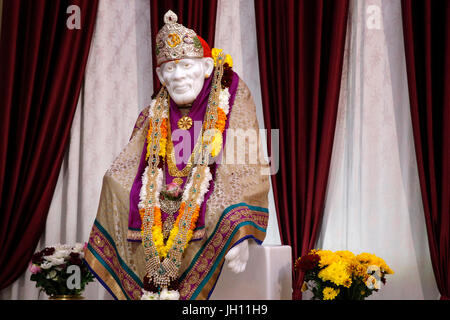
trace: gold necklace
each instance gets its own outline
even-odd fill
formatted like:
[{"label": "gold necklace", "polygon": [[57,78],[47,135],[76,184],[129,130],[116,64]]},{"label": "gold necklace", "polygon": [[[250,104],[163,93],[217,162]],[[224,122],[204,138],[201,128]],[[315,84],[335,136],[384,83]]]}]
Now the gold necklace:
[{"label": "gold necklace", "polygon": [[170,116],[167,121],[168,123],[168,134],[167,149],[166,156],[169,174],[173,177],[175,177],[174,182],[180,185],[184,182],[180,177],[187,177],[192,169],[194,162],[194,158],[197,153],[200,145],[202,133],[201,131],[196,144],[185,167],[181,170],[178,169],[176,162],[173,142],[171,138]]}]

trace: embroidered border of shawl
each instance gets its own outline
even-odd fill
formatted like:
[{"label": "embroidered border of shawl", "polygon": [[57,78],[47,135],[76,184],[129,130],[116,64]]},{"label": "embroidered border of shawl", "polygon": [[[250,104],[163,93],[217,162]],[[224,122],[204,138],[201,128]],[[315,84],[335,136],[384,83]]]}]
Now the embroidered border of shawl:
[{"label": "embroidered border of shawl", "polygon": [[[213,233],[205,242],[189,266],[180,278],[180,289],[181,299],[208,299],[214,289],[217,280],[222,268],[225,254],[235,245],[246,239],[251,238],[260,243],[264,240],[268,219],[268,212],[267,208],[252,206],[245,203],[239,203],[226,208],[220,218]],[[97,221],[95,221],[89,240],[87,249],[85,253],[85,259],[88,266],[103,286],[112,294],[115,299],[140,299],[142,283],[134,271],[130,269],[120,256],[113,240],[106,229]]]}]

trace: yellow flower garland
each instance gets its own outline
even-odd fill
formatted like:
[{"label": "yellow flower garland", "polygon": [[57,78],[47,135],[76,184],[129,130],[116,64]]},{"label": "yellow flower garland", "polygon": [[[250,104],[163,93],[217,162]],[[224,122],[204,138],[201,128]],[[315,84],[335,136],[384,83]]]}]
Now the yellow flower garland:
[{"label": "yellow flower garland", "polygon": [[212,137],[210,142],[209,141],[211,156],[213,157],[217,156],[220,152],[222,148],[223,142],[223,132],[224,132],[227,119],[227,115],[225,113],[222,109],[223,108],[218,107],[217,110],[217,116],[218,118],[215,125],[214,134]]},{"label": "yellow flower garland", "polygon": [[[166,257],[170,249],[173,245],[174,240],[177,236],[179,232],[179,228],[178,225],[185,211],[185,202],[182,202],[179,209],[178,216],[170,233],[166,243],[164,243],[164,238],[163,234],[162,225],[161,211],[159,207],[155,206],[154,209],[154,220],[152,228],[152,234],[154,243],[159,256],[161,259]],[[187,240],[184,249],[188,246],[189,241],[192,239],[197,220],[198,220],[200,208],[197,204],[194,210],[191,220],[190,228],[187,234]],[[145,213],[145,209],[140,209],[140,213],[142,221]]]}]

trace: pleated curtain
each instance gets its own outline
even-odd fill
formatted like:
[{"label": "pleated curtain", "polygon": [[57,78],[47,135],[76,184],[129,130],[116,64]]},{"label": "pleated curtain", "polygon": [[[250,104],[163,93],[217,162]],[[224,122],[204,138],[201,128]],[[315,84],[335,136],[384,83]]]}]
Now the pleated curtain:
[{"label": "pleated curtain", "polygon": [[[0,46],[0,181],[0,289],[7,287],[25,271],[45,226],[47,216],[66,148],[69,143],[70,130],[83,80],[96,18],[98,1],[65,1],[37,2],[4,0],[2,25]],[[72,17],[68,14],[78,15]]]},{"label": "pleated curtain", "polygon": [[425,0],[417,1],[403,0],[402,5],[402,16],[405,45],[405,51],[413,132],[418,170],[431,258],[436,281],[442,300],[450,300],[450,148],[450,1],[435,1]]},{"label": "pleated curtain", "polygon": [[[265,124],[267,128],[279,129],[279,149],[280,165],[279,170],[272,178],[273,192],[280,230],[281,242],[292,247],[292,255],[294,259],[314,248],[321,226],[336,121],[348,11],[348,1],[307,1],[288,0],[279,2],[263,1],[255,1],[256,21],[262,98]],[[300,299],[303,276],[293,273],[293,299]],[[273,142],[269,139],[269,151]]]}]

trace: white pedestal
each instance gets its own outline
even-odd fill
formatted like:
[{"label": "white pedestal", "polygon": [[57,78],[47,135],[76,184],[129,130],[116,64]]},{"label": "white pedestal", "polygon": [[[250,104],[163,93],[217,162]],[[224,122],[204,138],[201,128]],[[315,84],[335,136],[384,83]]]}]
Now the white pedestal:
[{"label": "white pedestal", "polygon": [[221,274],[217,282],[215,289],[210,297],[211,300],[292,300],[292,275],[291,250],[290,246],[265,246],[257,245],[254,241],[249,241],[249,259],[245,271],[237,274],[231,271],[227,265],[227,261],[225,261]]}]

